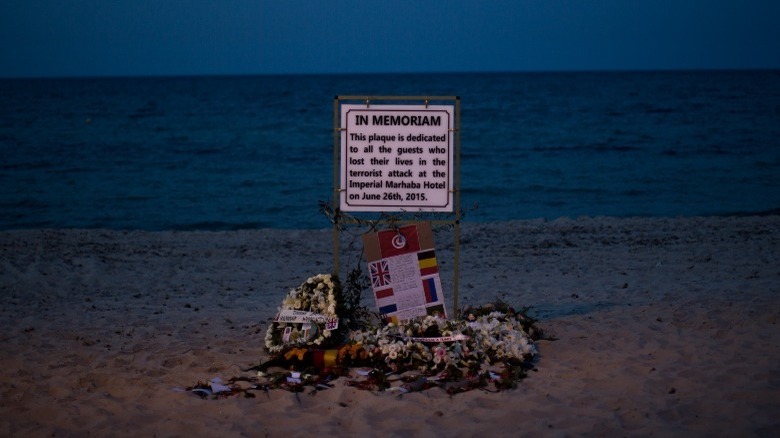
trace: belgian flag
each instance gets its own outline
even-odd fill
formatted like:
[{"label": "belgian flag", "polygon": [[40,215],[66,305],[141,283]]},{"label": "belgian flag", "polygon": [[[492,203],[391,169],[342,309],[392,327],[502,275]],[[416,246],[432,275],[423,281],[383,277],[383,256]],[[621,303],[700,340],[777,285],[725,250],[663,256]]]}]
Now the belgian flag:
[{"label": "belgian flag", "polygon": [[424,251],[418,253],[418,260],[420,269],[420,273],[422,277],[438,273],[438,268],[434,250],[430,250]]}]

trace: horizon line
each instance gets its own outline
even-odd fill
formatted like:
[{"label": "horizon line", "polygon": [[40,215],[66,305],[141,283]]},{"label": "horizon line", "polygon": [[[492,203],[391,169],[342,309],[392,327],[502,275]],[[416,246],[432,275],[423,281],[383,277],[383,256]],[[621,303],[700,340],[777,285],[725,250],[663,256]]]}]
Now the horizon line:
[{"label": "horizon line", "polygon": [[92,74],[9,76],[0,75],[0,80],[52,80],[75,79],[107,79],[202,78],[259,77],[304,76],[365,76],[444,75],[488,75],[511,74],[574,74],[593,73],[600,74],[623,73],[649,73],[720,72],[767,72],[780,71],[780,67],[734,67],[732,68],[673,68],[619,69],[572,69],[486,70],[442,71],[419,71],[333,72],[287,72],[243,73],[162,73],[126,74]]}]

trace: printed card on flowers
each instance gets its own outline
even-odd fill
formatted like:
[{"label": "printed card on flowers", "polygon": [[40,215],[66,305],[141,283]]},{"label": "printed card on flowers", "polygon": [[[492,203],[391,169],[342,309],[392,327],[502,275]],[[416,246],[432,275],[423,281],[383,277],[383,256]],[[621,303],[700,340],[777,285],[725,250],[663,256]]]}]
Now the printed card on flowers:
[{"label": "printed card on flowers", "polygon": [[390,320],[395,322],[407,320],[413,317],[438,314],[446,317],[444,298],[434,249],[433,234],[429,223],[418,223],[394,229],[383,230],[375,233],[369,233],[362,235],[373,292],[378,310]]}]

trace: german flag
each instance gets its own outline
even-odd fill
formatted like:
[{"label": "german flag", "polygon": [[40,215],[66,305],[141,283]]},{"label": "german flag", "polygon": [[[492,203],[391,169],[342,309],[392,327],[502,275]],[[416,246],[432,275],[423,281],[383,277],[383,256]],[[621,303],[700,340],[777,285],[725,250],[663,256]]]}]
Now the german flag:
[{"label": "german flag", "polygon": [[313,358],[314,365],[318,370],[322,370],[327,367],[331,367],[336,365],[338,356],[338,350],[332,349],[328,350],[314,350],[312,360]]},{"label": "german flag", "polygon": [[438,273],[438,268],[434,250],[426,250],[418,253],[418,259],[420,270],[421,276],[425,276],[434,274]]}]

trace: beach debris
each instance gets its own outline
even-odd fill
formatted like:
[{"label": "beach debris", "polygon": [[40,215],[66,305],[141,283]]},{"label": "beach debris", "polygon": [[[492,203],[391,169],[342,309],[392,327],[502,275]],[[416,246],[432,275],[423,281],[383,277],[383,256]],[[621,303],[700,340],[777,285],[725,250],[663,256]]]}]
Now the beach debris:
[{"label": "beach debris", "polygon": [[231,388],[223,384],[221,378],[217,377],[216,377],[208,382],[213,393],[217,394],[222,392],[231,391]]}]

